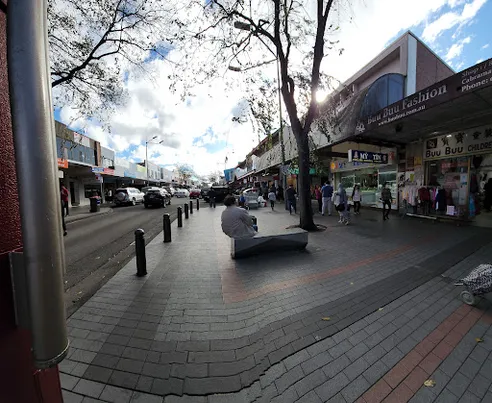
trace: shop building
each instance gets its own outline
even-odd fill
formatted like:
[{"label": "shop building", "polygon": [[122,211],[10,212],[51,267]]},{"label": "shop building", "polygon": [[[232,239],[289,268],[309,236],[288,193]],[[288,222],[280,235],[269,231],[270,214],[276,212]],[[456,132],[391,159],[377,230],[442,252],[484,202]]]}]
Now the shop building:
[{"label": "shop building", "polygon": [[92,196],[94,191],[101,192],[101,180],[93,171],[93,167],[101,165],[101,148],[99,143],[81,134],[68,129],[65,125],[59,122],[55,122],[56,138],[56,143],[59,173],[60,182],[66,186],[70,193],[70,198],[69,202],[71,206],[82,206],[89,205],[89,201],[88,197]]},{"label": "shop building", "polygon": [[[336,188],[342,182],[350,197],[354,185],[360,185],[362,193],[362,205],[381,208],[380,195],[382,187],[386,183],[390,188],[394,197],[392,207],[395,211],[399,207],[398,188],[399,156],[402,155],[402,145],[385,138],[371,139],[361,136],[354,136],[362,116],[372,116],[383,110],[382,116],[397,112],[390,109],[390,105],[405,99],[410,100],[406,107],[419,102],[419,98],[438,96],[440,89],[427,93],[422,91],[429,85],[433,84],[454,74],[453,70],[445,63],[411,32],[406,32],[341,86],[322,106],[321,118],[313,130],[314,144],[330,158],[330,176]],[[417,93],[416,97],[410,96]]]},{"label": "shop building", "polygon": [[399,196],[408,214],[432,218],[445,218],[470,221],[489,226],[492,222],[492,216],[488,213],[492,189],[487,192],[485,186],[492,177],[492,58],[440,81],[382,109],[369,116],[361,116],[355,128],[355,133],[351,138],[366,142],[390,142],[400,149],[401,158],[398,168]]},{"label": "shop building", "polygon": [[[353,184],[359,184],[363,189],[363,204],[374,207],[381,207],[379,196],[384,182],[389,184],[395,198],[393,209],[398,209],[398,167],[401,145],[384,138],[370,139],[357,135],[356,126],[361,120],[361,116],[370,116],[396,102],[416,93],[424,97],[434,97],[439,92],[420,93],[426,87],[454,74],[453,70],[411,32],[406,32],[344,83],[320,106],[321,116],[313,126],[311,136],[312,155],[314,156],[310,170],[312,187],[320,185],[327,180],[333,181],[335,186],[342,182],[347,188],[347,192],[351,194]],[[257,159],[254,173],[250,171],[239,179],[255,180],[272,171],[280,178],[285,174],[288,184],[296,185],[296,168],[297,148],[295,139],[289,127],[284,127],[283,142],[277,133],[263,140],[248,156],[254,155]],[[355,159],[349,155],[349,150],[356,152],[358,156],[365,153],[371,156],[371,160]],[[418,95],[416,100],[412,98],[408,107],[419,100]],[[385,162],[377,156],[386,158]]]}]

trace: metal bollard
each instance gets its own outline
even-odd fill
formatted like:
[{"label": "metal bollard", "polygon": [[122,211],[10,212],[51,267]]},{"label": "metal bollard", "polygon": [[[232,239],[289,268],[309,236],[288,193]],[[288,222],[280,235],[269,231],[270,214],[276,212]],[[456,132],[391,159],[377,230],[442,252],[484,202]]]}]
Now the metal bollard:
[{"label": "metal bollard", "polygon": [[196,202],[196,206],[197,212],[200,208],[199,198],[197,198]]},{"label": "metal bollard", "polygon": [[164,239],[164,243],[172,242],[171,241],[171,226],[170,215],[166,213],[166,214],[163,215],[163,225]]},{"label": "metal bollard", "polygon": [[188,210],[189,208],[187,203],[185,203],[184,206],[185,219],[188,219],[189,217],[189,210]]},{"label": "metal bollard", "polygon": [[179,207],[177,209],[177,214],[178,228],[181,228],[183,226],[182,219],[182,209],[183,208]]},{"label": "metal bollard", "polygon": [[140,277],[147,275],[146,264],[146,253],[145,248],[144,229],[137,229],[135,232],[135,242],[136,254],[137,272],[137,276]]},{"label": "metal bollard", "polygon": [[191,199],[189,202],[189,210],[190,214],[193,214],[193,202]]}]

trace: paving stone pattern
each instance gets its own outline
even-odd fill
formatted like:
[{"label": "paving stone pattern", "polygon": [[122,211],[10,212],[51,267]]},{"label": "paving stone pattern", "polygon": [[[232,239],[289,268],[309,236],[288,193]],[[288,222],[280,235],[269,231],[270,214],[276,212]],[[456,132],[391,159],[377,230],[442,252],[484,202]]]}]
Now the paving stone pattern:
[{"label": "paving stone pattern", "polygon": [[[60,364],[65,401],[77,401],[79,396],[106,401],[204,401],[214,402],[291,401],[397,401],[400,395],[415,399],[421,395],[427,400],[451,393],[459,399],[484,389],[487,377],[477,369],[476,359],[460,356],[452,365],[467,365],[459,372],[476,384],[476,388],[464,389],[461,394],[452,385],[466,382],[459,377],[436,395],[437,389],[420,388],[422,377],[432,375],[437,367],[444,364],[477,326],[489,331],[487,305],[465,312],[457,298],[459,291],[449,282],[470,270],[478,259],[490,258],[490,233],[474,228],[456,228],[412,221],[392,220],[384,225],[371,219],[360,219],[349,227],[338,226],[332,218],[324,218],[328,231],[311,234],[307,252],[266,255],[233,262],[229,255],[230,242],[220,231],[220,207],[215,211],[203,208],[187,220],[183,229],[173,228],[173,243],[164,245],[160,236],[147,246],[148,277],[137,279],[133,260],[68,320],[71,343],[70,357]],[[297,219],[282,213],[271,213],[264,210],[256,213],[261,228],[293,224]],[[415,362],[415,351],[434,342],[434,346],[396,383],[386,381],[396,372],[401,378],[405,360]],[[436,333],[440,336],[447,320],[458,328],[435,343]],[[466,375],[476,370],[483,378]],[[488,354],[481,365],[489,362]],[[473,357],[481,357],[479,349]]]}]

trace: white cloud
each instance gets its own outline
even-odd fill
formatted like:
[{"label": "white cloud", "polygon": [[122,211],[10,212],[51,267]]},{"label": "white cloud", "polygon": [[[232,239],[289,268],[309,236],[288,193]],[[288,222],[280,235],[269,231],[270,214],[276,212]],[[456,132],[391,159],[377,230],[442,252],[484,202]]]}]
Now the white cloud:
[{"label": "white cloud", "polygon": [[[433,43],[443,32],[452,28],[457,25],[460,27],[472,21],[482,7],[488,0],[473,0],[465,4],[461,12],[450,11],[443,14],[435,20],[427,25],[424,30],[422,36],[424,40]],[[463,3],[458,1],[449,1],[448,3],[450,7],[454,8]]]},{"label": "white cloud", "polygon": [[460,56],[463,50],[463,48],[465,44],[469,44],[471,41],[471,37],[469,36],[462,40],[455,43],[450,47],[445,57],[446,62],[450,62],[455,58]]},{"label": "white cloud", "polygon": [[478,59],[475,64],[478,64],[484,61],[484,59]]},{"label": "white cloud", "polygon": [[486,44],[482,46],[481,49],[484,50],[488,48],[489,46],[489,44]]}]

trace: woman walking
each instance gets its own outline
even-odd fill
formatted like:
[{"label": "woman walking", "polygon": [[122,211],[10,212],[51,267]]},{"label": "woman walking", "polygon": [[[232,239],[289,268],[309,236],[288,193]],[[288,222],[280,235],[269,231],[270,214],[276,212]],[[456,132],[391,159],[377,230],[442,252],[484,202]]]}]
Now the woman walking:
[{"label": "woman walking", "polygon": [[276,195],[274,190],[272,188],[268,194],[268,198],[270,202],[270,205],[273,212],[274,210],[274,208],[276,199]]},{"label": "woman walking", "polygon": [[354,214],[358,215],[359,213],[360,215],[361,197],[360,187],[359,185],[355,185],[353,189],[352,195],[352,199],[354,206]]},{"label": "woman walking", "polygon": [[345,189],[344,189],[342,184],[340,182],[338,189],[338,190],[335,194],[335,203],[336,209],[339,213],[340,218],[339,223],[341,223],[347,225],[349,224],[348,215],[347,209],[348,205],[347,195]]}]

